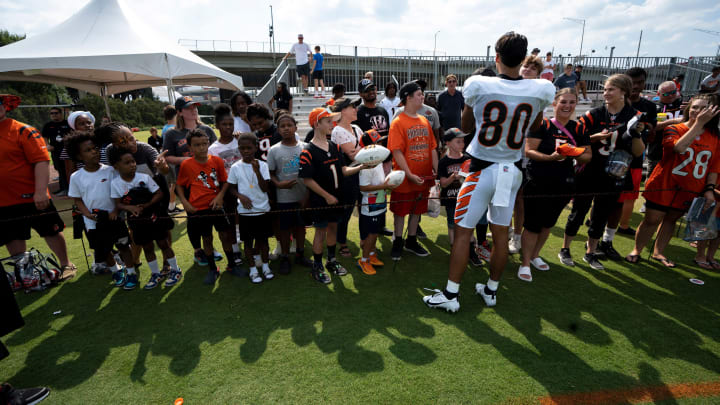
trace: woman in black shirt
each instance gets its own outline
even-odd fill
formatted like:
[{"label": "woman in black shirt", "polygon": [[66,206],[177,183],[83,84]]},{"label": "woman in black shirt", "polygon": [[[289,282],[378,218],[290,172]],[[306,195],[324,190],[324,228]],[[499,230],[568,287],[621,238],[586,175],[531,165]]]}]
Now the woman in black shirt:
[{"label": "woman in black shirt", "polygon": [[591,149],[584,146],[591,144],[584,132],[583,125],[573,120],[578,99],[574,89],[567,88],[559,91],[556,95],[553,104],[555,119],[545,119],[537,131],[529,133],[525,147],[526,156],[529,160],[527,171],[528,181],[524,187],[525,211],[522,238],[522,263],[518,271],[518,277],[525,281],[532,281],[530,263],[538,270],[547,271],[550,267],[538,256],[559,216],[570,200],[575,182],[575,164],[582,165],[588,163],[591,158]]},{"label": "woman in black shirt", "polygon": [[622,74],[616,74],[609,77],[604,84],[603,96],[606,105],[592,109],[579,119],[592,144],[592,159],[576,177],[576,191],[582,196],[576,196],[573,201],[573,207],[566,224],[564,241],[559,257],[563,264],[574,266],[568,247],[577,233],[592,205],[591,222],[588,231],[588,241],[586,245],[586,253],[583,258],[593,269],[600,270],[604,269],[596,252],[599,241],[603,234],[609,215],[619,206],[618,197],[623,190],[633,190],[632,180],[628,170],[620,178],[607,172],[608,161],[625,160],[628,168],[632,157],[640,157],[646,148],[638,130],[627,130],[627,123],[639,113],[628,102],[633,83],[629,76]]},{"label": "woman in black shirt", "polygon": [[[276,92],[273,97],[268,104],[270,108],[274,111],[279,109],[283,109],[288,111],[292,114],[292,96],[288,89],[288,85],[284,82],[280,82],[277,87]],[[273,108],[273,101],[276,104]]]}]

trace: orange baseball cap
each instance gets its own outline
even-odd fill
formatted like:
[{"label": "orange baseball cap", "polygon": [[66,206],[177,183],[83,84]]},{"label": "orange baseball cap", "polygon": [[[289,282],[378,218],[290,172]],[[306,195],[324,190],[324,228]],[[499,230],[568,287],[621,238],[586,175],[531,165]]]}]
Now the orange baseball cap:
[{"label": "orange baseball cap", "polygon": [[313,129],[321,118],[330,117],[332,121],[336,121],[339,117],[341,113],[333,112],[328,108],[319,107],[312,110],[309,115],[309,124]]},{"label": "orange baseball cap", "polygon": [[568,143],[564,143],[556,147],[556,151],[562,155],[570,157],[576,157],[580,155],[585,152],[585,147],[575,147]]}]

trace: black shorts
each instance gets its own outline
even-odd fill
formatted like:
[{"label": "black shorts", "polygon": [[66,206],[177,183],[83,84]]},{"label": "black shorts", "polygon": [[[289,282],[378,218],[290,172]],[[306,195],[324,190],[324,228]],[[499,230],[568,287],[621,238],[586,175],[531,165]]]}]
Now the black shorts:
[{"label": "black shorts", "polygon": [[0,247],[14,240],[29,240],[31,237],[31,229],[33,229],[42,237],[54,236],[63,231],[65,226],[56,209],[51,200],[48,207],[42,211],[38,211],[34,203],[29,203],[0,207]]},{"label": "black shorts", "polygon": [[360,213],[359,220],[359,225],[361,240],[365,240],[370,234],[378,234],[382,231],[385,226],[385,212],[372,216],[367,216]]},{"label": "black shorts", "polygon": [[91,229],[87,231],[87,236],[90,246],[95,252],[96,261],[100,262],[104,262],[107,257],[111,252],[114,246],[121,247],[126,247],[130,244],[130,239],[127,227],[122,219],[113,220],[97,221],[95,229]]},{"label": "black shorts", "polygon": [[525,212],[523,225],[529,232],[538,233],[544,228],[550,228],[555,225],[560,215],[571,199],[570,195],[573,191],[573,187],[564,182],[546,183],[530,180],[524,185],[523,194]]},{"label": "black shorts", "polygon": [[297,211],[279,212],[275,214],[278,222],[278,230],[289,230],[298,227],[305,227],[305,222],[302,217],[300,209],[302,205],[298,202],[280,203],[275,204],[278,211],[291,210],[295,210]]},{"label": "black shorts", "polygon": [[168,233],[174,226],[174,221],[165,214],[165,216],[158,215],[154,220],[150,217],[140,218],[128,218],[128,224],[132,234],[132,239],[135,245],[144,245],[154,241],[164,240],[168,238]]},{"label": "black shorts", "polygon": [[646,209],[650,209],[658,211],[665,213],[667,213],[671,211],[680,212],[685,212],[686,210],[668,206],[665,206],[651,201],[646,199],[645,203]]},{"label": "black shorts", "polygon": [[316,70],[312,72],[312,79],[317,80],[324,80],[324,75],[323,70]]},{"label": "black shorts", "polygon": [[308,76],[309,74],[309,62],[302,65],[297,65],[297,68],[296,68],[298,76]]},{"label": "black shorts", "polygon": [[187,223],[187,229],[188,235],[191,239],[195,236],[200,237],[212,235],[213,226],[217,232],[224,232],[232,229],[233,222],[231,222],[227,216],[223,214],[223,211],[207,209],[205,210],[198,211],[194,214],[188,214]]},{"label": "black shorts", "polygon": [[273,235],[272,220],[272,215],[268,213],[266,213],[259,215],[240,215],[239,219],[240,239],[248,246],[252,246],[253,241],[265,241]]},{"label": "black shorts", "polygon": [[338,223],[343,217],[344,211],[342,207],[334,206],[330,206],[326,204],[313,206],[311,203],[310,218],[314,227],[317,228],[326,228],[329,223]]}]

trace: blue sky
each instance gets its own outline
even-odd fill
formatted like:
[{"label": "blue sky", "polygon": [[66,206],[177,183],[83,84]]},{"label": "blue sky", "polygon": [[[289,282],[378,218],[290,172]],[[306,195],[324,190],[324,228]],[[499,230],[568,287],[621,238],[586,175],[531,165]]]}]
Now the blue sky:
[{"label": "blue sky", "polygon": [[[274,9],[276,41],[291,43],[301,31],[308,43],[355,45],[388,48],[418,49],[432,51],[435,32],[440,31],[437,37],[437,49],[451,55],[485,55],[486,45],[492,45],[501,34],[512,29],[529,37],[531,47],[576,55],[579,50],[582,25],[562,19],[568,17],[586,19],[583,54],[595,48],[594,56],[607,56],[611,46],[615,46],[615,56],[635,56],[641,29],[643,33],[640,56],[702,56],[715,55],[720,37],[692,30],[698,28],[720,31],[720,2],[708,0],[629,0],[619,1],[597,0],[544,0],[522,1],[492,0],[399,0],[326,0],[321,2],[217,0],[122,0],[141,18],[172,39],[215,39],[245,41],[267,41],[271,3]],[[37,34],[62,21],[87,4],[89,0],[25,0],[21,2],[4,1],[0,4],[1,28],[16,33]]]}]

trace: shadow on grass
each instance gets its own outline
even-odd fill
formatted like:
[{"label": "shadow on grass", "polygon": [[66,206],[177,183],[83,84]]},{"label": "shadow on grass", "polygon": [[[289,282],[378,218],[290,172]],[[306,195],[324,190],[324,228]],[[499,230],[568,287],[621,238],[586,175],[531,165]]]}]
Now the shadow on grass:
[{"label": "shadow on grass", "polygon": [[[74,387],[93,377],[115,350],[130,350],[135,359],[128,369],[130,380],[145,383],[149,356],[169,357],[168,372],[182,377],[191,374],[201,363],[204,345],[215,345],[229,338],[238,341],[237,352],[227,352],[247,365],[258,362],[268,351],[268,341],[275,332],[289,329],[291,342],[299,349],[314,344],[324,356],[336,356],[338,365],[346,372],[360,375],[385,371],[387,354],[414,367],[432,365],[439,355],[422,341],[437,336],[436,323],[457,329],[482,347],[488,345],[552,394],[662,384],[661,373],[646,362],[639,362],[635,371],[617,372],[610,357],[606,368],[599,369],[576,347],[612,347],[617,333],[652,359],[669,358],[682,360],[716,373],[720,372],[720,359],[705,346],[699,332],[718,342],[720,333],[711,308],[718,307],[709,295],[686,301],[681,298],[692,293],[693,285],[678,282],[684,275],[647,265],[631,267],[632,275],[615,271],[591,272],[581,265],[571,270],[557,270],[528,284],[513,278],[516,257],[511,260],[499,292],[499,306],[488,310],[477,297],[463,296],[461,313],[452,316],[423,306],[417,286],[438,287],[432,281],[444,280],[447,269],[446,236],[434,240],[423,241],[432,256],[420,259],[406,253],[396,267],[385,252],[386,264],[375,277],[365,276],[355,268],[355,259],[340,259],[352,274],[345,277],[333,277],[333,283],[326,287],[311,280],[306,269],[295,265],[291,274],[257,286],[223,272],[215,288],[201,284],[207,269],[195,265],[185,270],[184,280],[174,288],[127,292],[109,287],[109,276],[94,277],[82,271],[74,282],[60,286],[46,302],[26,314],[26,326],[8,339],[9,346],[39,340],[29,351],[24,367],[9,379],[18,385],[29,385],[36,381],[49,381],[54,388],[65,389]],[[487,322],[494,313],[528,341],[529,345],[510,336],[495,322]],[[487,280],[487,272],[472,269],[465,276],[463,293],[475,282]],[[376,333],[388,341],[387,350],[368,344],[364,340]],[[390,252],[391,238],[379,237],[379,250]],[[64,310],[58,318],[51,315],[53,310]],[[26,306],[33,300],[21,299]],[[183,232],[178,223],[175,232]]]}]

